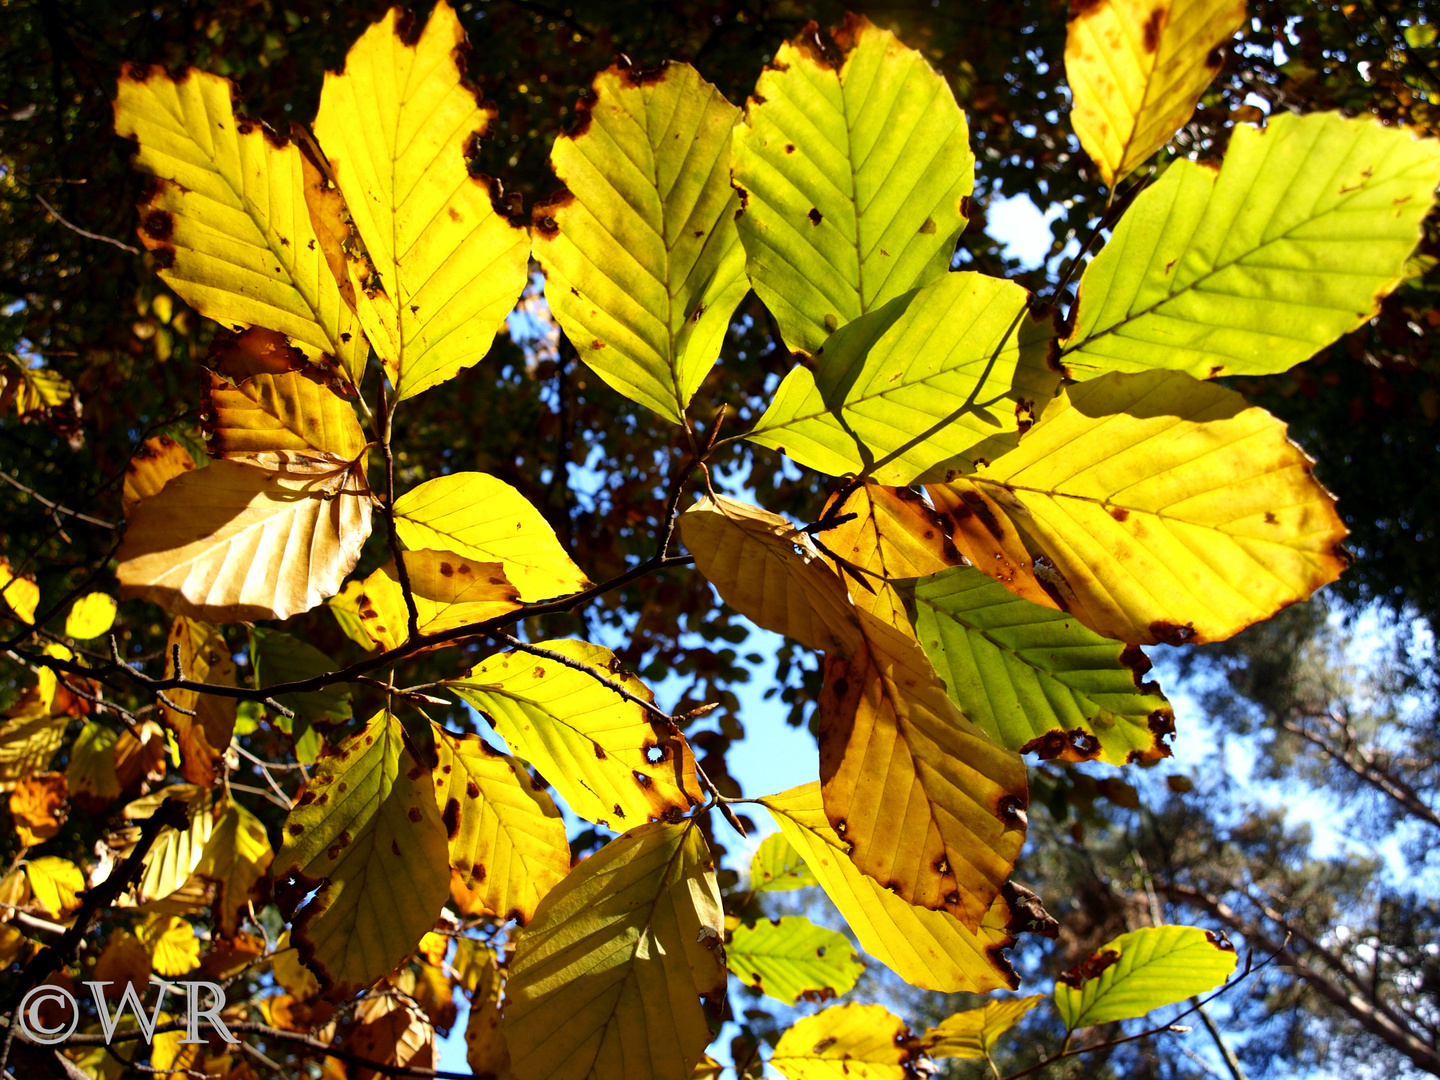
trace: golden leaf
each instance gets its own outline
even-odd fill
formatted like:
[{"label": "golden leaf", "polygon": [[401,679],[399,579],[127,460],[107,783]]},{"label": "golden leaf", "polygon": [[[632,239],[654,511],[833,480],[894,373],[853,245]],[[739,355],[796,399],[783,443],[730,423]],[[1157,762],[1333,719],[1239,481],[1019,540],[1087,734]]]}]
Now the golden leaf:
[{"label": "golden leaf", "polygon": [[[519,596],[498,563],[479,563],[448,551],[421,550],[402,552],[418,614],[418,628],[421,634],[434,634],[493,619],[521,607]],[[375,643],[388,651],[408,640],[408,610],[393,559],[367,577],[354,600],[362,629]]]},{"label": "golden leaf", "polygon": [[91,592],[76,601],[66,618],[65,635],[71,638],[83,640],[93,639],[107,632],[113,624],[117,608],[114,598],[105,593]]},{"label": "golden leaf", "polygon": [[882,1005],[838,1005],[797,1021],[782,1034],[769,1063],[789,1080],[833,1080],[841,1076],[858,1080],[904,1080],[914,1074],[911,1064],[919,1052],[905,1023]]},{"label": "golden leaf", "polygon": [[320,369],[310,367],[276,374],[258,373],[236,382],[208,372],[201,404],[201,425],[209,437],[210,454],[217,457],[248,458],[254,455],[285,452],[313,455],[329,455],[352,462],[364,452],[366,440],[351,406]]},{"label": "golden leaf", "polygon": [[169,436],[164,434],[146,439],[140,452],[132,458],[126,470],[122,491],[122,509],[127,518],[138,503],[159,493],[171,479],[196,468],[196,463],[187,449]]},{"label": "golden leaf", "polygon": [[21,847],[31,847],[55,837],[68,816],[65,809],[68,791],[65,774],[56,772],[34,775],[21,780],[10,794],[9,807],[14,821],[16,834]]},{"label": "golden leaf", "polygon": [[161,976],[174,977],[188,973],[199,966],[200,943],[191,924],[182,918],[174,916],[158,916],[141,923],[136,930],[139,941],[149,950],[155,972]]},{"label": "golden leaf", "polygon": [[8,558],[0,554],[0,595],[12,611],[26,623],[33,623],[40,597],[39,590],[33,575],[16,576],[13,571]]},{"label": "golden leaf", "polygon": [[73,862],[59,857],[48,856],[26,861],[24,866],[29,882],[33,898],[47,914],[54,918],[66,917],[80,906],[78,894],[84,891],[86,885],[83,873]]},{"label": "golden leaf", "polygon": [[[161,703],[161,712],[167,725],[175,732],[181,755],[180,772],[187,781],[208,789],[215,783],[215,764],[229,747],[234,730],[237,702],[234,698],[211,695],[192,690],[174,689],[165,695],[179,708],[197,714],[192,716]],[[188,680],[230,687],[236,686],[235,663],[223,636],[215,627],[180,615],[173,623],[167,641],[165,655],[165,677],[175,677],[174,660],[178,646],[180,670]]]}]

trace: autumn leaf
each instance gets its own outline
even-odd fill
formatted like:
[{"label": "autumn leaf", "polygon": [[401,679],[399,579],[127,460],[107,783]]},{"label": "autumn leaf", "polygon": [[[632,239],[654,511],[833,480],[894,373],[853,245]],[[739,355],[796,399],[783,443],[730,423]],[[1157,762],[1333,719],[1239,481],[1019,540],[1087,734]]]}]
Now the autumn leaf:
[{"label": "autumn leaf", "polygon": [[523,926],[531,919],[541,898],[563,879],[570,869],[570,852],[563,820],[547,793],[533,782],[523,761],[494,750],[479,736],[454,737],[436,726],[435,737],[440,764],[436,775],[436,800],[449,840],[449,863],[475,897],[466,915],[486,914],[516,920]]},{"label": "autumn leaf", "polygon": [[0,728],[0,792],[11,791],[28,776],[47,770],[62,745],[70,719],[67,715],[54,716],[42,702],[23,700],[6,713]]},{"label": "autumn leaf", "polygon": [[176,614],[216,622],[285,618],[312,608],[339,590],[345,576],[353,569],[370,528],[371,499],[360,464],[327,457],[288,457],[274,455],[261,464],[224,460],[174,478],[161,493],[135,506],[118,558],[122,598],[147,598]]},{"label": "autumn leaf", "polygon": [[0,415],[13,403],[16,416],[21,417],[60,406],[74,395],[74,387],[70,382],[52,369],[30,365],[13,353],[3,352],[0,357],[5,362],[0,365]]},{"label": "autumn leaf", "polygon": [[[433,1067],[435,1052],[435,1031],[428,1019],[415,1005],[396,994],[378,993],[361,1000],[355,1014],[356,1024],[347,1040],[347,1049],[360,1056],[384,1065],[425,1070]],[[361,1068],[356,1071],[357,1080],[368,1080],[381,1074],[375,1070]]]},{"label": "autumn leaf", "polygon": [[[449,551],[423,550],[402,552],[418,614],[418,627],[420,634],[436,634],[500,617],[521,607],[519,595],[507,579],[501,564],[476,562]],[[395,563],[390,561],[366,578],[356,599],[360,623],[366,634],[382,649],[394,649],[408,640],[408,611]]]},{"label": "autumn leaf", "polygon": [[171,479],[196,468],[196,463],[187,449],[168,435],[158,435],[146,439],[140,452],[133,457],[126,469],[122,490],[122,509],[127,518],[138,503],[160,493]]},{"label": "autumn leaf", "polygon": [[458,56],[466,38],[452,7],[440,0],[417,38],[401,32],[397,7],[371,26],[349,50],[343,72],[326,72],[314,129],[343,196],[364,254],[352,255],[347,269],[359,318],[402,401],[441,383],[483,358],[526,282],[529,251],[527,230],[510,224],[495,181],[470,175],[466,160],[473,140],[489,131],[497,116],[493,106],[482,105],[464,82]]},{"label": "autumn leaf", "polygon": [[1061,379],[1053,320],[1032,318],[1029,294],[1017,284],[975,273],[948,273],[926,287],[901,295],[853,320],[827,339],[809,363],[792,368],[747,439],[784,453],[803,465],[835,476],[860,472],[884,484],[905,485],[928,473],[969,466],[980,443],[1005,433],[1014,436],[1031,422],[1037,405],[1052,396]]},{"label": "autumn leaf", "polygon": [[1070,611],[1096,633],[1128,644],[1180,644],[1222,640],[1334,580],[1351,560],[1340,544],[1346,533],[1329,494],[1311,475],[1313,461],[1286,438],[1284,424],[1232,391],[1171,371],[1110,376],[1073,386],[1051,403],[1019,446],[963,481],[985,492],[1044,557]]},{"label": "autumn leaf", "polygon": [[688,1075],[712,1037],[699,997],[723,994],[726,978],[721,952],[723,917],[712,858],[694,820],[676,824],[654,822],[637,826],[583,861],[543,899],[532,923],[520,934],[506,984],[503,1030],[516,1076],[539,1080],[574,1076],[679,1077]]},{"label": "autumn leaf", "polygon": [[368,444],[351,405],[339,391],[340,383],[311,365],[299,369],[274,374],[261,372],[235,382],[215,372],[206,372],[206,386],[201,402],[201,424],[212,456],[247,460],[259,455],[286,452],[308,455],[330,455],[349,462],[359,458]]},{"label": "autumn leaf", "polygon": [[733,311],[750,286],[735,221],[738,200],[730,185],[730,147],[738,110],[688,64],[670,62],[654,74],[618,64],[597,75],[590,95],[576,108],[580,121],[573,133],[558,135],[550,157],[563,192],[534,206],[534,254],[546,273],[549,307],[587,365],[616,390],[680,424],[689,401],[717,357]]},{"label": "autumn leaf", "polygon": [[[168,786],[132,802],[123,809],[126,821],[139,822],[151,817],[167,799],[173,798],[186,803],[189,816],[188,826],[184,830],[168,826],[161,829],[144,860],[142,874],[134,890],[136,901],[142,905],[166,899],[186,887],[200,863],[215,827],[215,811],[210,792],[190,783]],[[120,853],[126,856],[141,830],[133,825],[121,833]]]},{"label": "autumn leaf", "polygon": [[116,731],[95,721],[87,721],[71,747],[66,773],[67,786],[72,799],[82,808],[92,812],[101,810],[121,794],[121,785],[117,776],[115,751],[118,735]]},{"label": "autumn leaf", "polygon": [[[213,786],[216,775],[216,763],[229,747],[235,726],[236,698],[208,694],[195,690],[173,689],[166,695],[174,707],[161,701],[161,711],[166,723],[176,735],[181,755],[180,772],[185,779],[204,788]],[[236,687],[235,664],[223,635],[213,626],[181,616],[173,622],[167,642],[165,676],[169,678],[181,675],[192,681],[230,687]],[[180,666],[178,672],[174,665],[177,654]]]},{"label": "autumn leaf", "polygon": [[34,901],[53,919],[67,916],[80,907],[79,894],[83,892],[86,886],[84,875],[74,863],[66,859],[53,856],[46,856],[27,861],[23,864]]},{"label": "autumn leaf", "polygon": [[188,973],[199,966],[200,943],[191,924],[184,919],[173,916],[163,916],[148,920],[137,927],[137,939],[150,951],[153,970],[161,976],[174,977]]},{"label": "autumn leaf", "polygon": [[40,597],[39,590],[32,574],[18,575],[13,571],[8,557],[0,555],[0,595],[11,610],[26,623],[33,623]]},{"label": "autumn leaf", "polygon": [[[466,1061],[477,1077],[492,1076],[499,1080],[514,1080],[502,1022],[500,1003],[504,985],[503,970],[496,964],[493,951],[482,947],[483,963],[475,965],[469,977],[462,977],[462,984],[467,984],[471,995],[469,1014],[465,1031]],[[463,939],[456,950],[467,943]]]},{"label": "autumn leaf", "polygon": [[818,880],[800,854],[782,833],[775,833],[763,839],[751,860],[749,888],[753,891],[786,891],[818,884]]},{"label": "autumn leaf", "polygon": [[1020,981],[1002,952],[1015,941],[1007,928],[1013,917],[1006,899],[997,897],[976,931],[970,929],[945,910],[930,910],[910,904],[861,871],[850,858],[845,841],[833,830],[826,816],[818,781],[761,799],[786,839],[792,844],[852,930],[863,949],[914,986],[946,993],[1014,989]]},{"label": "autumn leaf", "polygon": [[117,609],[116,601],[106,593],[91,592],[77,600],[66,617],[65,636],[81,640],[94,639],[109,631],[114,622]]},{"label": "autumn leaf", "polygon": [[217,887],[213,913],[220,931],[227,937],[233,937],[238,930],[240,914],[250,901],[257,899],[257,886],[266,875],[274,856],[264,824],[237,802],[230,801],[219,818],[193,872],[216,883]]},{"label": "autumn leaf", "polygon": [[1022,998],[992,999],[982,1007],[953,1014],[925,1032],[919,1041],[927,1054],[933,1058],[981,1059],[989,1057],[999,1038],[1011,1029],[1032,1009],[1045,998],[1042,994]]},{"label": "autumn leaf", "polygon": [[199,312],[225,325],[258,325],[283,333],[314,362],[333,357],[353,381],[359,382],[368,351],[358,323],[319,251],[304,198],[300,152],[257,123],[234,114],[234,89],[227,79],[192,68],[176,80],[160,69],[131,65],[121,75],[114,104],[116,133],[140,143],[133,166],[157,178],[141,206],[140,238],[154,255],[165,283]]},{"label": "autumn leaf", "polygon": [[400,722],[383,711],[319,760],[305,791],[285,822],[283,846],[271,867],[277,897],[292,926],[292,940],[306,966],[317,975],[327,999],[337,1001],[352,997],[403,960],[433,923],[449,894],[446,837],[427,770],[417,764],[404,746]]},{"label": "autumn leaf", "polygon": [[841,581],[825,564],[810,538],[777,514],[721,496],[702,499],[679,516],[681,537],[696,559],[696,567],[714,586],[726,603],[762,627],[792,638],[811,649],[851,651],[861,642],[856,613]]},{"label": "autumn leaf", "polygon": [[1072,7],[1065,44],[1065,73],[1072,92],[1071,122],[1084,149],[1098,165],[1105,184],[1111,188],[1159,149],[1187,122],[1200,98],[1224,63],[1224,44],[1242,26],[1246,11],[1246,0],[1176,0],[1169,4],[1152,5],[1149,0],[1100,0]]},{"label": "autumn leaf", "polygon": [[743,982],[784,1003],[793,1005],[800,1000],[825,1000],[849,992],[864,968],[844,935],[813,923],[802,916],[785,916],[773,921],[765,919],[736,928],[726,949],[726,960],[730,970]]},{"label": "autumn leaf", "polygon": [[31,775],[20,781],[10,793],[9,807],[19,845],[23,848],[35,846],[56,836],[68,817],[66,806],[68,792],[65,774],[56,772]]},{"label": "autumn leaf", "polygon": [[1077,380],[1110,371],[1134,372],[1160,368],[1186,372],[1198,378],[1283,372],[1373,318],[1382,299],[1401,283],[1440,178],[1440,140],[1417,138],[1413,130],[1384,126],[1373,116],[1346,118],[1335,112],[1300,116],[1281,110],[1261,129],[1237,124],[1220,171],[1181,158],[1131,203],[1108,242],[1082,275],[1074,331],[1064,345],[1061,359]]},{"label": "autumn leaf", "polygon": [[[296,681],[303,681],[334,671],[337,665],[333,659],[304,641],[279,631],[251,628],[251,659],[256,687],[263,688]],[[298,762],[305,764],[315,762],[323,742],[314,725],[318,723],[337,724],[352,717],[351,690],[349,684],[331,684],[314,691],[278,695],[275,700],[296,714],[293,719],[280,714],[272,718],[275,725],[292,737]]]},{"label": "autumn leaf", "polygon": [[967,216],[974,168],[966,121],[947,83],[920,55],[862,17],[850,17],[830,42],[813,23],[780,47],[762,74],[735,135],[733,175],[743,211],[738,223],[750,278],[758,296],[774,314],[789,349],[813,355],[833,330],[944,274]]},{"label": "autumn leaf", "polygon": [[635,698],[653,703],[653,693],[635,677],[622,671],[613,653],[603,647],[573,640],[541,641],[536,646],[564,657],[569,663],[517,651],[494,655],[448,686],[487,717],[496,731],[517,754],[533,764],[579,817],[614,827],[686,814],[704,799],[696,778],[694,757],[683,737],[635,703],[595,678],[591,672],[617,684]]},{"label": "autumn leaf", "polygon": [[905,1080],[914,1073],[910,1066],[920,1052],[905,1023],[882,1006],[853,1004],[832,1007],[797,1021],[782,1033],[770,1059],[770,1065],[789,1080],[831,1080],[842,1075],[860,1080]]}]

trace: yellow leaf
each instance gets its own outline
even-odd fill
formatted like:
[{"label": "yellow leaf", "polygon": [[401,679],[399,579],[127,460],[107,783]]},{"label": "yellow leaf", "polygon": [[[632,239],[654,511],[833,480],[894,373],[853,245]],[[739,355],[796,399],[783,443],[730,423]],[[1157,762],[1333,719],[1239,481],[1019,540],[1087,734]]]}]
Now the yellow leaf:
[{"label": "yellow leaf", "polygon": [[137,935],[142,944],[150,951],[154,971],[162,976],[173,977],[187,973],[199,966],[200,943],[190,922],[174,916],[154,917],[138,926]]},{"label": "yellow leaf", "polygon": [[[167,898],[186,886],[199,863],[215,825],[210,793],[191,784],[179,784],[170,786],[128,804],[123,813],[128,821],[142,821],[152,816],[165,800],[172,797],[187,803],[191,820],[185,830],[163,827],[146,857],[140,881],[135,891],[137,901],[142,904]],[[127,854],[140,830],[133,826],[125,836],[127,842],[122,854]]]},{"label": "yellow leaf", "polygon": [[376,648],[377,644],[364,627],[360,612],[360,599],[365,593],[365,583],[359,580],[353,580],[346,583],[338,593],[325,602],[343,633],[363,649],[368,651]]},{"label": "yellow leaf", "polygon": [[59,857],[48,856],[27,861],[24,865],[34,899],[48,915],[54,918],[66,917],[81,905],[77,895],[86,888],[84,876],[79,867],[68,860]]},{"label": "yellow leaf", "polygon": [[551,526],[529,501],[510,485],[485,473],[461,472],[434,478],[395,499],[396,531],[407,548],[448,550],[474,560],[503,563],[504,572],[524,601],[531,602],[578,592],[591,584],[561,546]]},{"label": "yellow leaf", "polygon": [[486,177],[471,177],[465,158],[473,139],[487,131],[497,116],[493,106],[482,107],[462,80],[457,58],[465,35],[452,8],[441,0],[413,45],[403,38],[394,7],[349,50],[343,73],[327,72],[314,126],[366,253],[348,265],[359,317],[402,401],[449,379],[484,356],[527,281],[529,249],[527,230],[513,225],[497,207],[499,187]]},{"label": "yellow leaf", "polygon": [[29,942],[24,933],[9,923],[0,923],[0,964],[4,964],[6,968],[17,961],[28,951]]},{"label": "yellow leaf", "polygon": [[831,653],[824,662],[825,682],[818,704],[821,777],[827,814],[836,831],[850,844],[855,865],[907,901],[932,909],[943,907],[972,929],[979,927],[1014,865],[1025,838],[1027,794],[1026,769],[1018,754],[997,744],[963,716],[951,700],[918,643],[866,612],[859,612],[865,645],[851,658]]},{"label": "yellow leaf", "polygon": [[977,569],[1004,585],[1013,593],[1036,604],[1059,609],[1060,603],[1056,598],[1063,583],[1047,570],[1048,562],[1044,559],[1037,565],[1006,508],[1017,506],[1017,500],[1005,489],[981,488],[962,476],[944,484],[927,485],[926,490],[938,512],[946,519],[952,541],[959,553]]},{"label": "yellow leaf", "polygon": [[284,458],[276,454],[262,465],[223,460],[173,479],[160,494],[137,505],[118,556],[122,597],[143,597],[180,614],[216,622],[285,618],[312,608],[337,591],[355,564],[370,529],[371,500],[360,464],[329,458]]},{"label": "yellow leaf", "polygon": [[493,959],[493,954],[486,949],[489,962],[473,986],[469,1013],[465,1033],[467,1063],[478,1078],[492,1077],[496,1080],[513,1080],[509,1052],[502,1026],[500,1003],[503,987],[503,976]]},{"label": "yellow leaf", "polygon": [[1020,983],[1003,952],[1015,940],[1007,928],[1012,916],[1006,899],[996,898],[977,930],[969,930],[949,912],[913,906],[858,869],[826,817],[818,781],[761,800],[849,925],[863,949],[915,986],[947,993],[963,991],[981,993],[997,989],[1012,989]]},{"label": "yellow leaf", "polygon": [[96,962],[91,977],[94,981],[113,983],[114,987],[107,987],[105,991],[107,997],[114,1001],[122,995],[127,985],[133,986],[142,999],[148,988],[152,969],[150,949],[128,931],[117,929],[111,933],[102,952]]},{"label": "yellow leaf", "polygon": [[762,627],[792,638],[813,650],[851,652],[862,643],[855,610],[839,578],[827,567],[809,537],[779,515],[723,497],[701,499],[679,517],[681,537],[696,559],[696,566],[729,605]]},{"label": "yellow leaf", "polygon": [[910,1066],[920,1052],[906,1025],[882,1005],[837,1005],[814,1015],[800,1019],[782,1034],[770,1059],[770,1065],[790,1080],[834,1080],[842,1075],[847,1080],[905,1080],[914,1073]]},{"label": "yellow leaf", "polygon": [[67,637],[83,640],[96,638],[107,632],[113,624],[117,608],[115,599],[106,593],[94,592],[86,595],[75,602],[67,616],[64,633]]},{"label": "yellow leaf", "polygon": [[46,773],[28,777],[20,782],[10,794],[9,809],[14,820],[16,835],[21,847],[30,847],[44,842],[57,834],[68,816],[65,807],[68,793],[65,774],[59,773]]},{"label": "yellow leaf", "polygon": [[265,875],[273,859],[273,854],[264,825],[239,803],[231,802],[220,817],[194,872],[217,883],[214,915],[221,933],[232,938],[238,930],[238,914],[254,896],[254,887]]},{"label": "yellow leaf", "polygon": [[350,403],[336,390],[343,383],[311,365],[280,373],[258,373],[237,382],[207,371],[206,386],[201,402],[201,425],[209,437],[209,449],[212,456],[245,458],[251,455],[281,452],[330,455],[348,462],[361,456],[367,443]]},{"label": "yellow leaf", "polygon": [[0,555],[0,594],[10,609],[26,623],[33,623],[40,597],[39,589],[32,575],[16,576],[7,557]]},{"label": "yellow leaf", "polygon": [[740,112],[688,64],[668,63],[656,74],[615,65],[595,77],[590,99],[576,110],[581,121],[574,133],[558,135],[550,157],[554,171],[565,187],[561,194],[534,207],[534,254],[546,273],[548,305],[585,362],[611,387],[679,424],[691,398],[714,363],[735,307],[750,286],[735,221],[738,199],[730,184],[730,139]]},{"label": "yellow leaf", "polygon": [[570,851],[563,821],[549,794],[532,782],[524,762],[494,750],[479,736],[453,737],[437,726],[435,734],[440,766],[436,775],[436,798],[449,839],[450,866],[461,875],[462,884],[476,894],[468,915],[485,914],[516,919],[523,926],[532,917],[540,899],[570,871]]},{"label": "yellow leaf", "polygon": [[753,891],[786,891],[818,884],[817,879],[800,854],[783,834],[777,833],[765,838],[759,846],[751,861],[749,888]]},{"label": "yellow leaf", "polygon": [[292,920],[292,939],[305,965],[315,973],[328,1000],[344,1000],[363,990],[409,955],[425,932],[430,930],[448,895],[448,861],[445,832],[436,806],[432,779],[404,747],[400,723],[383,711],[319,760],[305,792],[289,815],[284,828],[285,842],[270,870],[282,909]]},{"label": "yellow leaf", "polygon": [[[415,1069],[433,1068],[435,1051],[435,1031],[425,1015],[412,1003],[394,993],[381,993],[363,999],[356,1010],[356,1025],[347,1039],[346,1048],[353,1053],[382,1064]],[[378,1074],[374,1069],[357,1068],[356,1080],[369,1080]]]},{"label": "yellow leaf", "polygon": [[70,719],[67,715],[53,716],[39,701],[27,702],[22,699],[21,705],[11,709],[0,727],[0,792],[14,790],[17,784],[27,776],[47,770],[62,744]]},{"label": "yellow leaf", "polygon": [[712,1037],[698,997],[723,994],[727,978],[722,957],[723,916],[712,860],[698,826],[691,820],[679,824],[649,823],[631,830],[579,864],[564,881],[544,898],[533,922],[520,934],[506,985],[503,1031],[516,1074],[529,1080],[575,1077],[671,1078],[688,1075]]},{"label": "yellow leaf", "polygon": [[[175,689],[165,695],[178,707],[196,713],[193,717],[161,703],[161,712],[167,725],[175,732],[181,755],[180,771],[187,781],[208,789],[215,783],[215,765],[229,747],[234,732],[237,699]],[[172,624],[165,651],[165,677],[175,677],[174,659],[177,646],[181,670],[187,679],[221,686],[236,687],[236,669],[229,647],[218,630],[206,624],[180,615]]]},{"label": "yellow leaf", "polygon": [[[498,563],[479,563],[448,551],[423,550],[402,552],[417,610],[419,632],[430,635],[496,618],[520,607],[519,597]],[[354,601],[363,631],[378,645],[389,651],[408,640],[408,610],[393,559],[367,577]]]},{"label": "yellow leaf", "polygon": [[1111,374],[1073,386],[1051,403],[1018,447],[966,479],[1002,505],[1016,528],[1044,553],[1073,614],[1098,634],[1130,644],[1220,641],[1336,579],[1350,561],[1340,544],[1346,533],[1330,495],[1311,475],[1312,459],[1286,438],[1284,424],[1229,389],[1176,372],[1157,371],[1132,375]]},{"label": "yellow leaf", "polygon": [[195,469],[196,464],[187,449],[168,435],[160,435],[146,439],[140,452],[132,458],[126,470],[122,492],[122,509],[127,518],[138,503],[159,493],[172,478]]},{"label": "yellow leaf", "polygon": [[74,387],[68,380],[51,369],[30,366],[11,353],[0,354],[10,365],[0,367],[0,414],[13,398],[17,418],[52,408],[62,404],[74,395]]},{"label": "yellow leaf", "polygon": [[97,812],[120,795],[121,788],[116,771],[116,754],[117,732],[95,721],[87,721],[71,748],[66,774],[67,786],[72,799],[81,807],[92,812]]},{"label": "yellow leaf", "polygon": [[308,1002],[319,996],[320,986],[314,974],[301,963],[297,949],[290,947],[290,931],[286,930],[277,941],[276,950],[272,958],[272,969],[276,982],[297,1001]]},{"label": "yellow leaf", "polygon": [[905,488],[893,488],[867,483],[856,489],[841,507],[835,507],[833,498],[827,503],[823,518],[855,514],[855,518],[818,535],[828,552],[846,561],[858,572],[860,580],[840,570],[854,605],[905,632],[911,628],[903,600],[887,582],[891,580],[926,576],[958,563],[960,559],[938,515],[916,494]]},{"label": "yellow leaf", "polygon": [[467,993],[474,994],[481,985],[496,977],[495,972],[497,963],[494,951],[488,945],[473,938],[462,937],[456,940],[456,950],[450,966],[451,972],[457,984]]},{"label": "yellow leaf", "polygon": [[722,1064],[706,1054],[696,1065],[689,1080],[720,1080],[725,1068]]},{"label": "yellow leaf", "polygon": [[116,133],[140,143],[133,166],[158,178],[141,208],[140,238],[154,253],[164,281],[197,311],[227,326],[259,324],[283,333],[313,361],[333,356],[357,383],[368,355],[354,312],[346,305],[318,247],[304,198],[301,154],[293,144],[282,143],[258,123],[234,116],[234,87],[225,79],[192,68],[175,81],[161,69],[132,66],[122,73],[114,105]]},{"label": "yellow leaf", "polygon": [[599,674],[645,702],[653,702],[653,693],[637,678],[621,670],[613,653],[603,647],[571,640],[537,642],[539,647],[562,655],[587,670],[579,670],[558,661],[518,651],[491,656],[448,686],[487,716],[497,732],[517,754],[536,766],[578,816],[616,829],[635,823],[687,813],[702,801],[693,755],[686,741],[633,701],[623,698],[588,672]]},{"label": "yellow leaf", "polygon": [[1043,994],[1023,998],[993,999],[980,1008],[954,1014],[926,1032],[921,1039],[921,1045],[932,1058],[980,1059],[989,1057],[999,1038],[1007,1032],[1044,998]]},{"label": "yellow leaf", "polygon": [[181,1044],[186,1034],[184,1030],[157,1033],[151,1047],[151,1065],[156,1071],[157,1080],[188,1080],[188,1073],[182,1070],[195,1070],[199,1068],[202,1054],[205,1049],[203,1044]]},{"label": "yellow leaf", "polygon": [[1224,44],[1245,21],[1246,0],[1097,0],[1072,6],[1065,49],[1065,74],[1074,95],[1070,119],[1083,147],[1099,167],[1106,186],[1112,187],[1163,146],[1189,119],[1199,99],[1224,63]]}]

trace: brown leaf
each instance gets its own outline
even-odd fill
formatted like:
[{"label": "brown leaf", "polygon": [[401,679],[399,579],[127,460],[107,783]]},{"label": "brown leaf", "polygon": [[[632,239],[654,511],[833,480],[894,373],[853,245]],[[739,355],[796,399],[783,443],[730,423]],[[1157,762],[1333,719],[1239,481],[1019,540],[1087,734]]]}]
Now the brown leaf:
[{"label": "brown leaf", "polygon": [[[379,1063],[422,1069],[433,1068],[435,1033],[424,1013],[413,1003],[392,992],[363,999],[356,1011],[357,1025],[349,1037],[347,1048],[356,1054]],[[359,1068],[355,1080],[372,1080],[377,1074],[375,1070]]]},{"label": "brown leaf", "polygon": [[56,836],[66,819],[67,784],[64,773],[53,772],[35,775],[21,780],[10,795],[9,804],[19,842],[22,847],[30,847]]},{"label": "brown leaf", "polygon": [[[178,707],[195,712],[195,717],[160,704],[165,723],[175,732],[181,754],[181,773],[186,780],[206,788],[215,784],[215,764],[229,746],[234,731],[237,699],[176,689],[165,695]],[[174,677],[175,646],[179,647],[180,669],[186,679],[222,686],[236,687],[235,666],[229,648],[220,632],[208,624],[181,616],[174,621],[167,639],[165,677]]]}]

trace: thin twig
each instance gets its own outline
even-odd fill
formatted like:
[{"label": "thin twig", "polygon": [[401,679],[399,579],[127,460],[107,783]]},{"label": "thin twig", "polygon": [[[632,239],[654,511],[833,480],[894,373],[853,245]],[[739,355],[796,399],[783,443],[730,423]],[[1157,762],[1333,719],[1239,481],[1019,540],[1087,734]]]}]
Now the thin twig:
[{"label": "thin twig", "polygon": [[67,220],[50,204],[36,192],[35,197],[41,204],[61,225],[86,238],[104,242],[132,254],[140,254],[139,249],[115,239],[80,228]]}]

